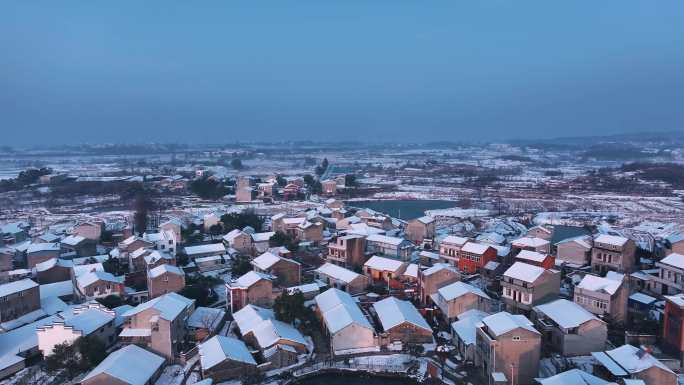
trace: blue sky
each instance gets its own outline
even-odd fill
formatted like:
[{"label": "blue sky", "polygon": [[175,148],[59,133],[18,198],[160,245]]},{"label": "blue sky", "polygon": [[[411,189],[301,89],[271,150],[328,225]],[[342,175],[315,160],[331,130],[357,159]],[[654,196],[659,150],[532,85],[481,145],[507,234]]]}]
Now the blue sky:
[{"label": "blue sky", "polygon": [[680,0],[642,1],[623,0],[525,1],[279,1],[41,1],[9,0],[0,2],[0,127],[8,144],[51,143],[156,142],[223,143],[239,140],[294,140],[431,141],[436,140],[471,141],[678,130],[684,129],[684,2]]}]

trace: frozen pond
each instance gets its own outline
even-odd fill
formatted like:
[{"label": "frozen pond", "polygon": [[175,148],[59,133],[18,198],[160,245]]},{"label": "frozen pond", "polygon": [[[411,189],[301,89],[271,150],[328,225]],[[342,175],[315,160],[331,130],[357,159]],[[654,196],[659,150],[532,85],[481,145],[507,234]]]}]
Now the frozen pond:
[{"label": "frozen pond", "polygon": [[456,202],[444,200],[375,200],[371,201],[355,201],[346,203],[350,206],[362,208],[367,208],[387,214],[391,216],[405,220],[415,219],[424,215],[426,210],[451,208],[456,206]]}]

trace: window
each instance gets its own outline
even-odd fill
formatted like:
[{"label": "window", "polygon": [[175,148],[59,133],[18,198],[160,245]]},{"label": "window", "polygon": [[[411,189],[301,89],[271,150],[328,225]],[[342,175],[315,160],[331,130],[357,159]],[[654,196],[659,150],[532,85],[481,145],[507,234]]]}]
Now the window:
[{"label": "window", "polygon": [[521,337],[519,336],[513,336],[512,339],[514,341],[520,341],[521,339]]}]

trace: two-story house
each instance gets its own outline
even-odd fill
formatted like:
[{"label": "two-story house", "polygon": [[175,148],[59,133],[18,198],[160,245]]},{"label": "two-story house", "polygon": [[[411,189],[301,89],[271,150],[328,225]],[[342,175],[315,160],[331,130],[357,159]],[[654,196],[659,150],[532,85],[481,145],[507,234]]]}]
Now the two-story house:
[{"label": "two-story house", "polygon": [[501,284],[503,289],[502,296],[508,310],[517,313],[527,313],[536,305],[556,299],[560,291],[560,272],[539,267],[520,262],[515,262],[509,269],[504,272]]},{"label": "two-story house", "polygon": [[413,249],[413,244],[409,241],[403,238],[393,237],[377,234],[371,234],[366,239],[366,248],[368,253],[391,256],[404,260],[408,260]]},{"label": "two-story house", "polygon": [[593,351],[605,349],[607,334],[607,324],[579,305],[565,299],[558,299],[551,302],[535,306],[532,312],[532,318],[538,331],[542,333],[544,348],[548,351],[558,353],[564,356],[575,356],[588,355]]},{"label": "two-story house", "polygon": [[334,288],[353,294],[357,294],[363,292],[369,286],[369,278],[363,275],[331,263],[325,263],[314,271],[314,275],[316,279],[328,285],[329,287]]},{"label": "two-story house", "polygon": [[147,273],[147,286],[150,300],[168,293],[181,291],[185,286],[185,275],[182,269],[170,264],[162,264],[150,269]]},{"label": "two-story house", "polygon": [[629,290],[627,282],[623,274],[612,272],[608,272],[605,278],[589,274],[585,275],[581,281],[574,287],[574,301],[588,311],[604,319],[612,322],[623,323],[626,321]]},{"label": "two-story house", "polygon": [[678,294],[684,292],[684,255],[677,253],[671,253],[656,263],[658,274],[651,277],[651,290],[658,294],[665,295],[669,295]]},{"label": "two-story house", "polygon": [[5,323],[37,310],[41,308],[39,288],[38,284],[30,279],[22,279],[24,280],[14,281],[0,285],[0,323]]},{"label": "two-story house", "polygon": [[231,282],[226,284],[228,302],[227,305],[232,314],[246,305],[251,304],[262,307],[271,307],[276,294],[273,288],[273,283],[274,277],[263,273],[259,273],[254,271],[250,271]]},{"label": "two-story house", "polygon": [[435,218],[430,216],[424,216],[408,221],[406,228],[406,236],[408,240],[416,244],[422,244],[426,240],[431,241],[435,236]]},{"label": "two-story house", "polygon": [[452,322],[462,313],[473,309],[485,312],[490,312],[492,305],[492,301],[490,297],[480,289],[464,282],[458,281],[442,287],[438,289],[436,293],[432,294],[430,297],[435,305],[438,306],[444,319],[448,322]]},{"label": "two-story house", "polygon": [[601,234],[594,238],[591,261],[591,267],[593,272],[603,275],[608,271],[614,271],[624,273],[628,273],[633,271],[635,265],[636,253],[636,245],[634,241],[625,237],[605,234]]},{"label": "two-story house", "polygon": [[361,266],[365,261],[365,253],[366,243],[364,236],[353,234],[340,236],[333,239],[328,243],[327,248],[328,250],[327,261],[343,267],[350,268]]},{"label": "two-story house", "polygon": [[461,249],[469,240],[468,238],[450,235],[441,240],[439,243],[439,251],[440,257],[443,262],[447,262],[454,266],[458,266],[459,253]]},{"label": "two-story house", "polygon": [[288,287],[298,285],[301,283],[301,264],[298,262],[291,259],[278,256],[269,252],[265,252],[251,261],[254,271],[274,276],[276,277],[276,281],[280,286]]},{"label": "two-story house", "polygon": [[492,246],[480,243],[472,242],[468,242],[461,247],[458,256],[458,266],[459,270],[467,274],[473,274],[478,273],[488,262],[497,260],[497,250]]},{"label": "two-story house", "polygon": [[437,292],[440,288],[460,280],[461,279],[461,275],[455,267],[448,263],[435,263],[434,265],[426,269],[418,271],[418,275],[419,299],[421,304],[426,304],[431,295]]}]

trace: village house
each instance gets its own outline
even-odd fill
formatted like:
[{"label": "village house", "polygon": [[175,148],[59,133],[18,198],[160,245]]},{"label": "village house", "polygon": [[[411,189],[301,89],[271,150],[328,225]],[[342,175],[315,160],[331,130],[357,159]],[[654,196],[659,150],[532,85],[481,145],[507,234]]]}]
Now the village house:
[{"label": "village house", "polygon": [[117,248],[118,252],[118,257],[123,259],[128,260],[128,254],[132,252],[141,248],[146,249],[154,248],[154,244],[146,241],[139,237],[135,236],[130,236],[119,243]]},{"label": "village house", "polygon": [[577,304],[565,299],[560,299],[533,307],[532,318],[537,330],[541,332],[544,346],[546,350],[561,354],[566,357],[588,355],[593,351],[605,349],[607,334],[607,324]]},{"label": "village house", "polygon": [[297,285],[301,283],[301,264],[298,262],[291,259],[278,256],[269,252],[265,252],[251,261],[254,271],[274,276],[276,277],[276,282],[281,286],[287,287]]},{"label": "village house", "polygon": [[195,341],[203,341],[207,337],[211,335],[216,334],[225,323],[226,312],[220,308],[200,307],[196,307],[188,319],[187,326],[188,331],[192,336]]},{"label": "village house", "polygon": [[315,297],[316,307],[316,313],[321,320],[330,339],[330,344],[333,354],[338,355],[362,352],[379,351],[374,329],[353,298],[347,293],[334,288],[331,288]]},{"label": "village house", "polygon": [[252,236],[253,252],[257,253],[261,253],[265,252],[269,249],[270,245],[270,239],[276,232],[261,232],[259,233],[252,233],[251,236]]},{"label": "village house", "polygon": [[611,322],[625,323],[627,315],[627,299],[629,295],[629,288],[624,275],[609,271],[605,278],[589,274],[585,275],[583,279],[574,287],[574,302],[581,306],[588,311]]},{"label": "village house", "polygon": [[492,306],[492,300],[488,295],[478,288],[464,282],[458,281],[442,287],[438,289],[436,293],[432,294],[430,297],[435,305],[439,307],[442,315],[447,322],[453,321],[463,312],[474,309],[489,312]]},{"label": "village house", "polygon": [[[579,369],[572,369],[559,373],[550,377],[537,379],[539,385],[611,385],[615,385],[615,383],[609,382]],[[629,385],[640,385],[638,384],[630,383]]]},{"label": "village house", "polygon": [[283,188],[283,200],[287,201],[296,199],[298,198],[301,191],[301,187],[296,184],[292,183],[287,183]]},{"label": "village house", "polygon": [[212,244],[207,244],[195,246],[188,246],[184,248],[185,252],[189,259],[193,260],[193,261],[197,258],[219,256],[226,254],[226,250],[225,246],[221,243],[210,243]]},{"label": "village house", "polygon": [[89,239],[79,235],[70,235],[60,240],[60,254],[72,254],[78,256],[92,256],[97,254],[96,241]]},{"label": "village house", "polygon": [[292,217],[281,213],[275,215],[271,217],[271,230],[274,232],[281,232],[286,234],[293,238],[297,238],[297,227],[307,221],[307,217]]},{"label": "village house", "polygon": [[491,314],[475,309],[471,309],[458,315],[458,320],[451,323],[452,338],[459,355],[462,357],[465,362],[474,362],[476,354],[475,349],[477,325],[481,323],[483,319]]},{"label": "village house", "polygon": [[504,374],[509,383],[519,385],[532,385],[539,372],[539,364],[541,356],[541,335],[533,326],[532,322],[522,315],[513,315],[507,312],[501,312],[483,318],[476,331],[476,345],[475,364],[482,369],[482,374],[486,379],[493,373],[499,372]]},{"label": "village house", "polygon": [[24,280],[14,281],[0,285],[0,317],[0,323],[4,323],[18,318],[41,308],[39,285],[30,279],[22,279]]},{"label": "village house", "polygon": [[336,194],[337,192],[337,182],[334,180],[327,179],[329,180],[325,180],[321,181],[321,185],[323,194],[326,195],[331,196]]},{"label": "village house", "polygon": [[368,253],[373,254],[385,255],[395,257],[407,261],[413,249],[413,244],[409,241],[405,239],[377,234],[367,236],[366,241],[366,248]]},{"label": "village house", "polygon": [[177,218],[172,218],[167,221],[159,225],[159,231],[164,232],[169,231],[173,233],[173,237],[177,243],[182,243],[182,234],[183,224],[181,220]]},{"label": "village house", "polygon": [[123,277],[116,277],[109,273],[102,271],[96,271],[83,274],[75,278],[75,292],[76,296],[82,300],[91,300],[106,297],[110,295],[125,296],[125,290]]},{"label": "village house", "polygon": [[643,349],[635,347],[631,345],[623,345],[612,350],[593,352],[591,354],[594,360],[593,374],[608,381],[616,382],[619,380],[626,381],[631,379],[636,380],[642,380],[644,385],[677,385],[677,375],[664,364]]},{"label": "village house", "polygon": [[81,380],[81,385],[150,385],[154,383],[161,374],[166,359],[135,345],[127,345],[115,351],[110,354]]},{"label": "village house", "polygon": [[406,228],[406,238],[410,241],[416,244],[422,244],[426,240],[431,241],[435,236],[435,218],[428,216],[424,216],[408,221]]},{"label": "village house", "polygon": [[128,254],[129,270],[132,272],[144,271],[147,269],[147,265],[145,259],[146,256],[150,254],[153,250],[150,248],[140,248],[129,253]]},{"label": "village house", "polygon": [[363,268],[365,275],[369,277],[371,283],[381,283],[390,284],[391,281],[397,281],[405,271],[408,265],[407,263],[393,259],[377,256],[373,256],[365,263]]},{"label": "village house", "polygon": [[158,266],[165,264],[172,265],[176,266],[176,259],[171,255],[165,252],[161,252],[156,250],[154,250],[147,254],[144,259],[146,266],[146,270],[150,270]]},{"label": "village house", "polygon": [[461,276],[455,267],[447,263],[437,263],[432,266],[424,270],[418,272],[419,288],[419,299],[421,304],[427,304],[427,300],[431,295],[436,293],[438,289],[452,283],[460,280]]},{"label": "village house", "polygon": [[636,245],[634,241],[624,237],[611,235],[601,234],[594,239],[592,251],[591,264],[592,271],[602,275],[609,271],[614,271],[622,273],[628,273],[633,271],[635,263]]},{"label": "village house", "polygon": [[333,198],[329,198],[324,202],[326,207],[330,209],[343,209],[345,206],[344,202],[340,200]]},{"label": "village house", "polygon": [[78,224],[71,229],[71,234],[83,237],[94,242],[98,242],[100,240],[101,236],[104,226],[104,222],[96,222],[83,222]]},{"label": "village house", "polygon": [[665,305],[663,323],[662,343],[665,351],[674,355],[680,360],[684,359],[684,295],[679,294],[665,297]]},{"label": "village house", "polygon": [[373,304],[373,307],[382,327],[384,334],[381,338],[387,342],[384,345],[394,344],[398,342],[403,346],[417,344],[426,344],[434,342],[432,329],[415,307],[414,305],[407,301],[403,301],[393,297],[388,297]]},{"label": "village house", "polygon": [[553,236],[553,229],[542,225],[537,225],[527,230],[526,237],[533,238],[538,238],[550,241]]},{"label": "village house", "polygon": [[211,255],[213,256],[197,257],[194,261],[195,265],[200,272],[205,272],[227,268],[229,267],[229,263],[231,258],[229,255]]},{"label": "village house", "polygon": [[239,253],[246,254],[251,254],[253,249],[253,244],[251,235],[239,229],[234,229],[227,234],[222,237],[223,241],[226,247],[236,249]]},{"label": "village house", "polygon": [[468,242],[461,247],[458,256],[458,266],[459,270],[465,273],[472,274],[479,272],[484,265],[491,261],[495,261],[497,258],[497,250],[491,246],[474,242]]},{"label": "village house", "polygon": [[326,260],[337,265],[348,268],[352,268],[360,266],[365,262],[365,237],[351,234],[353,235],[349,235],[339,236],[331,240],[327,245],[328,253]]},{"label": "village house", "polygon": [[305,242],[311,242],[315,244],[320,243],[323,239],[323,232],[324,226],[321,221],[308,221],[308,220],[296,226],[295,235],[295,239]]},{"label": "village house", "polygon": [[439,244],[439,253],[444,262],[448,262],[454,266],[458,266],[458,261],[461,249],[469,240],[468,238],[460,237],[451,235],[442,239]]},{"label": "village house", "polygon": [[535,306],[555,299],[558,297],[560,289],[560,272],[539,267],[520,262],[515,262],[509,269],[504,272],[503,279],[501,283],[503,288],[502,297],[509,311],[516,313],[524,313],[528,312]]},{"label": "village house", "polygon": [[179,354],[187,332],[187,319],[193,313],[195,306],[195,301],[174,293],[169,293],[143,303],[123,313],[125,320],[123,329],[119,336],[124,342],[142,345],[167,358],[172,359]]},{"label": "village house", "polygon": [[257,198],[262,199],[272,199],[276,190],[275,187],[276,187],[276,183],[268,182],[270,183],[261,183],[257,184]]},{"label": "village house", "polygon": [[144,233],[142,238],[146,241],[154,244],[154,249],[159,251],[168,253],[173,256],[175,256],[177,251],[177,247],[178,239],[173,231],[167,230],[163,230],[156,233]]},{"label": "village house", "polygon": [[555,244],[557,259],[566,263],[579,267],[589,265],[591,258],[591,252],[593,244],[593,239],[589,236],[581,236],[579,237],[575,237],[563,240]]},{"label": "village house", "polygon": [[672,253],[655,263],[659,274],[651,276],[651,285],[650,290],[657,294],[668,295],[678,294],[684,292],[684,254]]},{"label": "village house", "polygon": [[665,240],[665,250],[666,256],[673,253],[684,254],[684,233],[678,233],[668,236]]},{"label": "village house", "polygon": [[59,258],[52,258],[46,261],[36,264],[35,268],[37,281],[41,284],[45,284],[59,282],[69,280],[71,279],[71,272],[73,267],[73,263],[72,261]]},{"label": "village house", "polygon": [[34,268],[38,263],[44,262],[50,259],[60,257],[61,248],[59,243],[31,243],[28,247],[26,251],[26,255],[27,267],[30,269]]},{"label": "village house", "polygon": [[168,293],[181,291],[185,286],[185,275],[183,270],[173,265],[163,264],[149,270],[147,274],[147,284],[149,299],[152,299]]},{"label": "village house", "polygon": [[527,250],[545,254],[549,254],[551,252],[550,247],[550,243],[547,239],[528,237],[522,237],[511,242],[512,254],[516,254],[522,250]]},{"label": "village house", "polygon": [[359,218],[361,222],[371,227],[379,229],[385,231],[390,230],[394,228],[394,224],[392,223],[392,219],[388,216],[381,214],[369,209],[364,209],[356,212],[355,216]]},{"label": "village house", "polygon": [[200,345],[199,348],[200,364],[203,378],[210,378],[217,382],[221,382],[242,377],[248,375],[257,371],[257,364],[250,352],[245,343],[235,338],[218,335],[216,335]]},{"label": "village house", "polygon": [[250,271],[230,283],[226,284],[227,289],[228,305],[232,314],[246,305],[251,304],[263,307],[271,307],[276,294],[273,289],[273,277],[267,274]]},{"label": "village house", "polygon": [[522,262],[547,269],[551,269],[555,267],[555,258],[549,254],[526,250],[522,250],[514,257],[514,261],[518,261]]},{"label": "village house", "polygon": [[352,294],[357,294],[365,291],[369,284],[369,278],[365,276],[337,265],[330,263],[325,263],[314,271],[315,280],[316,279],[326,284],[331,288],[335,288]]},{"label": "village house", "polygon": [[0,247],[0,272],[4,272],[9,271],[14,269],[14,252],[11,248]]},{"label": "village house", "polygon": [[38,342],[38,347],[45,358],[52,353],[55,346],[64,343],[73,344],[79,337],[91,336],[97,338],[106,346],[110,346],[115,342],[116,332],[116,328],[114,324],[115,312],[96,302],[86,304],[75,308],[70,312],[61,313],[63,318],[41,326],[36,329],[36,333]]}]

